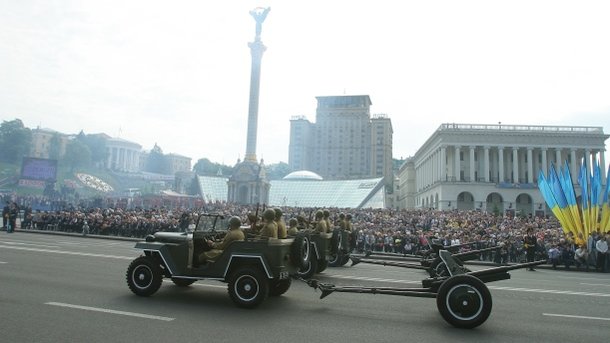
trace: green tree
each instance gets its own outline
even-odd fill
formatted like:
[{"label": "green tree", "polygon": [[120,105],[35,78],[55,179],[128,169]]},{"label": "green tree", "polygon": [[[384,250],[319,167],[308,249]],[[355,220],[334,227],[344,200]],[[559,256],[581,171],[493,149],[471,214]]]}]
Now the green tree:
[{"label": "green tree", "polygon": [[31,130],[25,127],[20,119],[16,119],[11,121],[3,121],[0,125],[0,160],[5,162],[18,164],[21,160],[21,158],[27,155],[30,149],[32,137]]},{"label": "green tree", "polygon": [[85,144],[89,148],[91,155],[91,162],[102,165],[106,160],[108,156],[106,145],[106,140],[103,136],[95,134],[86,134],[81,130],[77,137],[78,140]]},{"label": "green tree", "polygon": [[168,162],[161,148],[155,143],[154,147],[149,153],[146,165],[146,170],[150,172],[163,174],[167,174],[169,170]]},{"label": "green tree", "polygon": [[288,164],[283,162],[279,162],[279,163],[266,166],[267,172],[267,177],[271,180],[277,180],[281,179],[292,171]]},{"label": "green tree", "polygon": [[52,159],[59,160],[61,156],[60,157],[61,147],[61,139],[59,133],[55,132],[57,133],[54,133],[49,142],[49,158]]},{"label": "green tree", "polygon": [[72,139],[67,143],[66,148],[66,152],[63,160],[70,168],[72,172],[79,167],[83,167],[91,165],[91,152],[88,147],[84,143],[77,139]]},{"label": "green tree", "polygon": [[200,175],[215,176],[219,174],[219,170],[222,175],[231,175],[232,171],[232,167],[212,162],[206,158],[202,158],[204,159],[199,159],[193,167],[193,171],[197,174]]}]

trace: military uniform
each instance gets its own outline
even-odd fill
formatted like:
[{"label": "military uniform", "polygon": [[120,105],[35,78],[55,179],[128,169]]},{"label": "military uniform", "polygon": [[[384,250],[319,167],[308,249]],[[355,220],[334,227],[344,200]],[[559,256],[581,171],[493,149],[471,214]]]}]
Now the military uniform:
[{"label": "military uniform", "polygon": [[276,208],[275,211],[275,222],[277,226],[277,232],[278,238],[282,239],[287,238],[287,230],[286,225],[283,219],[282,218],[282,214],[281,210]]},{"label": "military uniform", "polygon": [[[245,238],[244,232],[240,229],[241,221],[236,217],[232,217],[229,222],[231,224],[230,229],[225,236],[221,242],[215,242],[211,244],[211,250],[203,252],[199,256],[199,262],[202,263],[206,261],[214,262],[217,257],[221,255],[226,248],[234,241],[243,241]],[[233,223],[231,222],[233,219]]]},{"label": "military uniform", "polygon": [[278,229],[277,225],[274,220],[275,220],[275,211],[272,209],[268,209],[263,213],[263,217],[265,222],[259,233],[258,238],[278,238]]}]

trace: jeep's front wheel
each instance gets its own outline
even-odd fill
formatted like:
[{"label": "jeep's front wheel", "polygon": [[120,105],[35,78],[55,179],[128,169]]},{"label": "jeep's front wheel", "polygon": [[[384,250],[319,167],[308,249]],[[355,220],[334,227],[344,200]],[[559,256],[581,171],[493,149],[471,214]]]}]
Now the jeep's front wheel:
[{"label": "jeep's front wheel", "polygon": [[248,308],[252,308],[257,306],[265,300],[269,292],[269,280],[261,273],[259,269],[250,267],[243,267],[238,269],[230,276],[228,289],[230,297],[234,303],[240,307]]},{"label": "jeep's front wheel", "polygon": [[127,283],[131,291],[135,294],[141,296],[149,296],[155,293],[161,286],[163,277],[161,268],[157,262],[152,257],[146,256],[141,256],[132,261],[128,268],[126,275]]}]

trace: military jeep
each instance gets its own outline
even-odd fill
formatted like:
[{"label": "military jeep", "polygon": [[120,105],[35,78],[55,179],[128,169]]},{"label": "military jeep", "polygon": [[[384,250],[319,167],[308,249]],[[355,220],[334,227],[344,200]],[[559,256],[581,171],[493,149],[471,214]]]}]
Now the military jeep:
[{"label": "military jeep", "polygon": [[303,246],[303,257],[298,261],[302,261],[299,269],[297,275],[302,278],[307,279],[311,278],[316,273],[320,273],[327,268],[330,258],[334,252],[333,248],[336,247],[331,244],[332,233],[321,233],[310,230],[302,230],[296,237],[301,245]]},{"label": "military jeep", "polygon": [[[303,250],[302,237],[283,239],[258,239],[246,236],[245,241],[233,241],[214,262],[198,263],[199,254],[208,249],[206,241],[210,239],[221,239],[226,233],[225,219],[221,216],[213,214],[199,214],[195,230],[187,232],[160,232],[147,236],[145,241],[136,243],[135,248],[143,250],[143,255],[132,261],[127,270],[126,277],[128,286],[133,293],[140,296],[149,296],[155,293],[161,286],[163,278],[169,278],[176,286],[185,287],[199,280],[216,280],[227,283],[230,297],[237,306],[248,308],[255,307],[264,301],[268,295],[277,296],[284,294],[291,286],[291,277],[302,267],[305,254]],[[216,229],[217,225],[224,229]]]}]

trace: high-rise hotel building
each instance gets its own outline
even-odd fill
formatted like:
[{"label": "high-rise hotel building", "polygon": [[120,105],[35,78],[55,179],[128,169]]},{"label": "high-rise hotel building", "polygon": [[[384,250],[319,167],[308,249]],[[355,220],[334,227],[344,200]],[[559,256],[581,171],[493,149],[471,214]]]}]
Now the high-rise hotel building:
[{"label": "high-rise hotel building", "polygon": [[392,136],[393,132],[391,122],[387,115],[370,115],[371,100],[367,94],[357,96],[323,96],[317,97],[316,120],[314,124],[302,116],[292,117],[290,129],[289,165],[292,170],[310,170],[320,175],[325,179],[352,179],[376,177],[384,177],[386,185],[391,186],[394,178],[392,170]]}]

